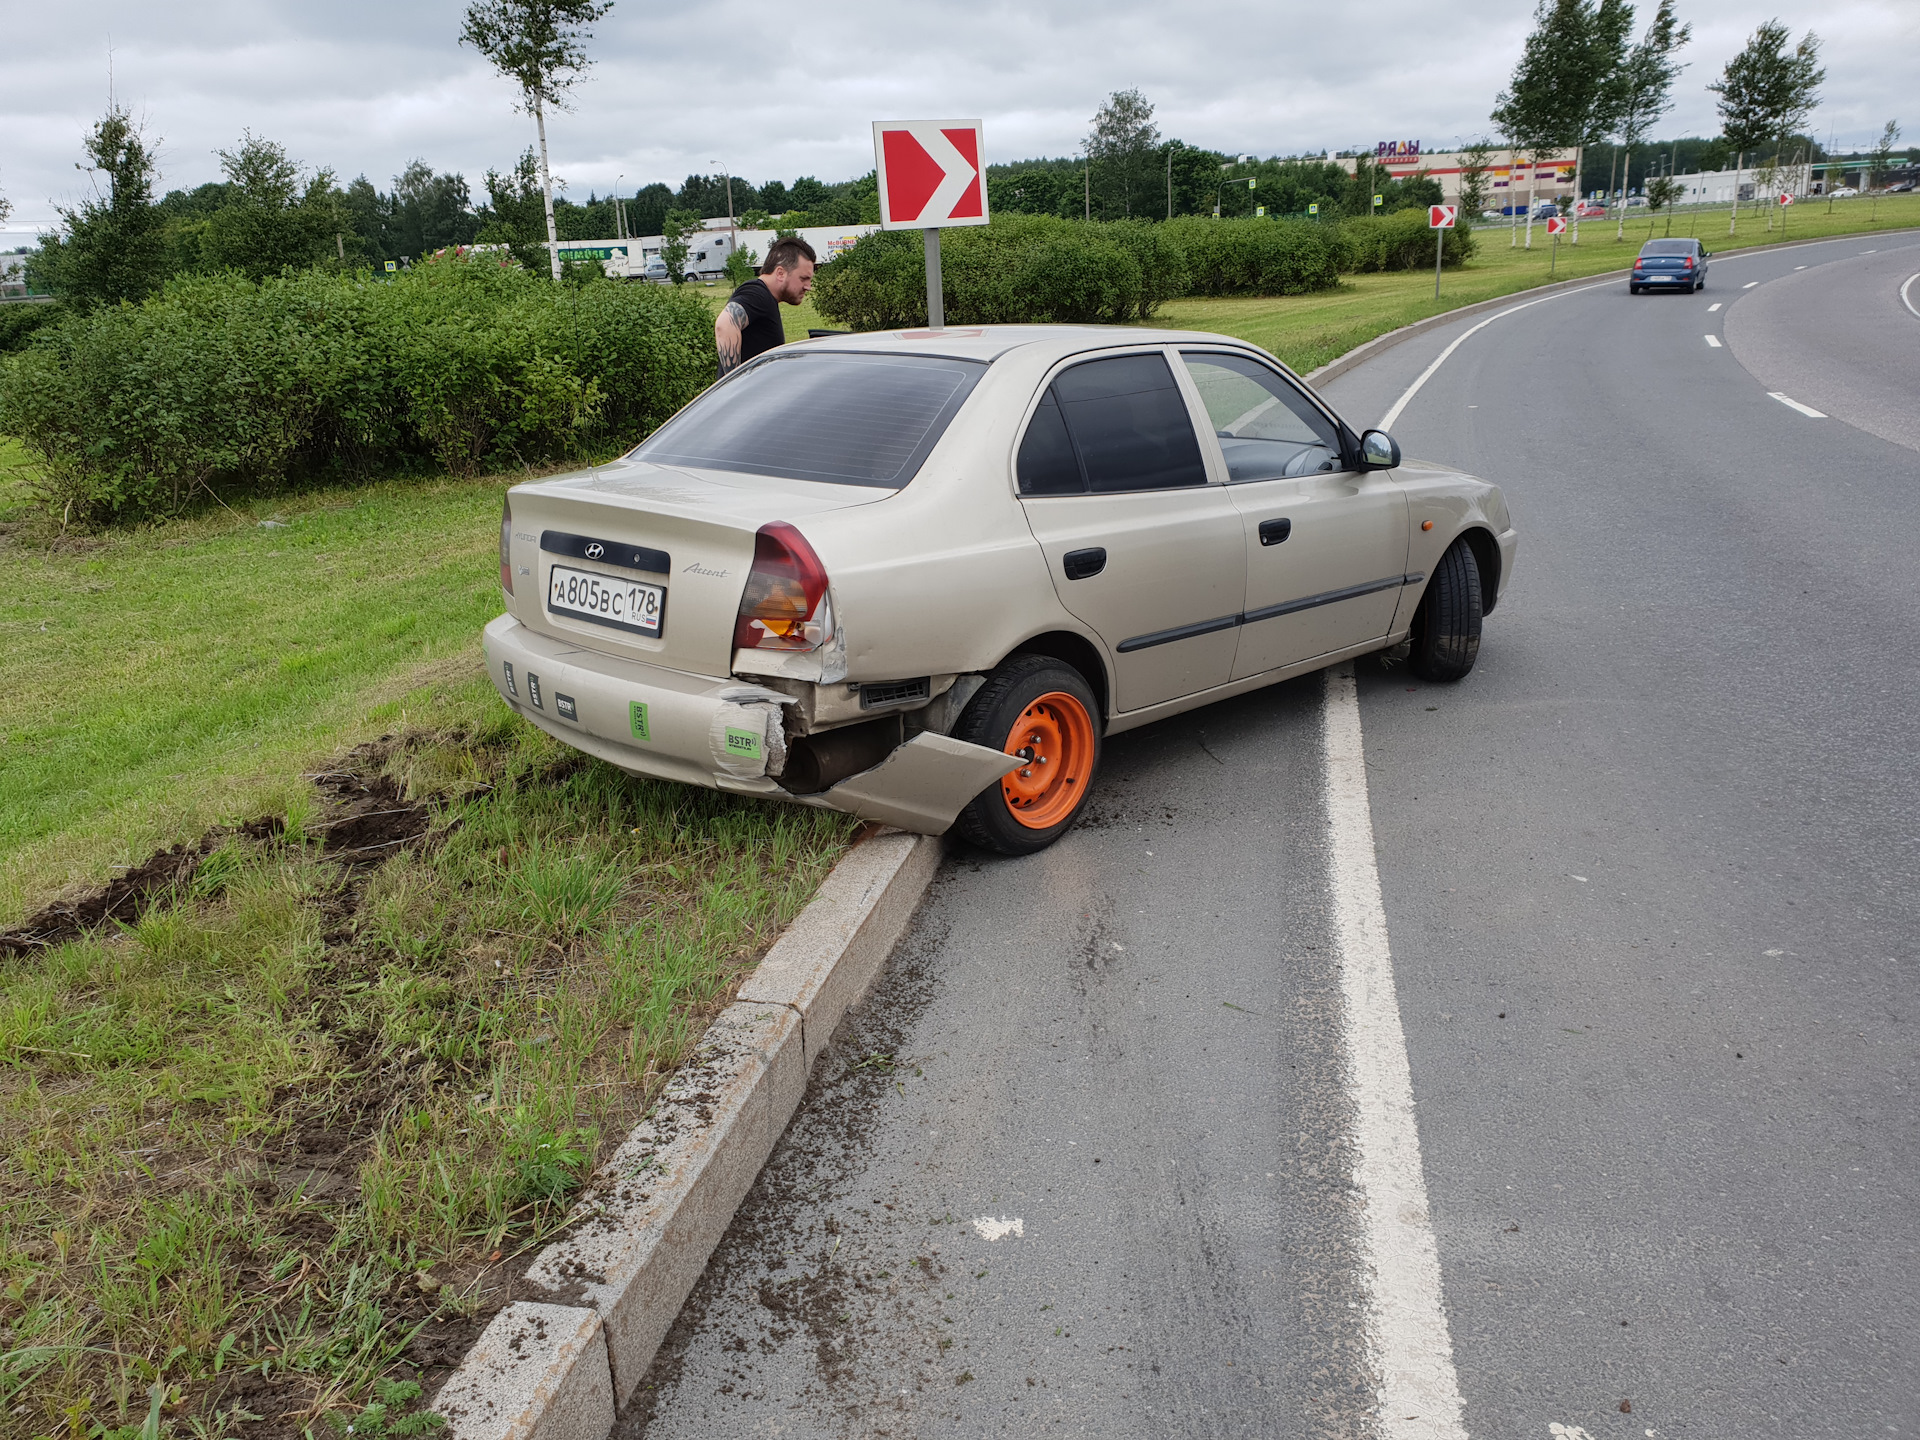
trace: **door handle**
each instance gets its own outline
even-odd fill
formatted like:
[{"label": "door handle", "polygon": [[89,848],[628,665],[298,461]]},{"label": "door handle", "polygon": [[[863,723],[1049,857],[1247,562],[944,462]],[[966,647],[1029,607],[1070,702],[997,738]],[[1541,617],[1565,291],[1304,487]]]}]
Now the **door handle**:
[{"label": "door handle", "polygon": [[1284,542],[1291,533],[1291,518],[1281,517],[1260,522],[1258,529],[1259,540],[1262,546],[1270,546]]},{"label": "door handle", "polygon": [[1107,551],[1101,547],[1090,547],[1067,552],[1063,558],[1063,569],[1067,579],[1076,580],[1095,576],[1104,569],[1107,558]]}]

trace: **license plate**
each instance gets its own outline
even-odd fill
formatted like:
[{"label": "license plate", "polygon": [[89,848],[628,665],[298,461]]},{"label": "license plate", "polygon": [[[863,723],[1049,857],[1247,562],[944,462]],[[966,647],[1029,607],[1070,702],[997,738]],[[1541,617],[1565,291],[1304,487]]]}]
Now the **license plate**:
[{"label": "license plate", "polygon": [[658,585],[612,577],[556,565],[551,568],[547,606],[551,612],[656,638],[661,636],[664,616],[665,588]]}]

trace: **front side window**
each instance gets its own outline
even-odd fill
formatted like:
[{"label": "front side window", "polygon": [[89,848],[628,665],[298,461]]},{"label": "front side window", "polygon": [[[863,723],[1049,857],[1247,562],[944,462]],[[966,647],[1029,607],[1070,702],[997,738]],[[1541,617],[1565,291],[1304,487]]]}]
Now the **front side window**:
[{"label": "front side window", "polygon": [[1022,494],[1106,493],[1204,486],[1206,482],[1204,463],[1186,404],[1163,355],[1117,356],[1075,365],[1059,375],[1042,398],[1021,445],[1016,466]]},{"label": "front side window", "polygon": [[1335,425],[1285,379],[1249,357],[1207,352],[1183,352],[1182,358],[1192,376],[1220,444],[1231,483],[1284,478],[1342,469],[1342,450]]},{"label": "front side window", "polygon": [[838,484],[899,489],[911,480],[985,370],[982,362],[935,357],[816,352],[763,358],[707,392],[632,452],[632,457],[668,465],[742,472]]}]

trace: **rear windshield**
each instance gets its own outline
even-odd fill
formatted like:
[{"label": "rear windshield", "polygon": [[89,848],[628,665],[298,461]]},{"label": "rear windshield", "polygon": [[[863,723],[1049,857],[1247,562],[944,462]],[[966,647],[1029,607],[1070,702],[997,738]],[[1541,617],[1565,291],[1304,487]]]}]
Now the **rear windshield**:
[{"label": "rear windshield", "polygon": [[1697,242],[1690,240],[1651,240],[1644,244],[1640,255],[1647,256],[1683,256],[1695,253]]},{"label": "rear windshield", "polygon": [[711,389],[634,451],[635,457],[662,464],[752,473],[830,483],[896,489],[910,481],[986,368],[983,362],[918,356],[806,352],[766,357]]}]

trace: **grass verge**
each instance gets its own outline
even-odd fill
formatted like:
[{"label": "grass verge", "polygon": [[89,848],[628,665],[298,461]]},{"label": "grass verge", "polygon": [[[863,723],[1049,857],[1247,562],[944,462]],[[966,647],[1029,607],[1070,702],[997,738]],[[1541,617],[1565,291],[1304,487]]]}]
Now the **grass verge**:
[{"label": "grass verge", "polygon": [[145,529],[76,536],[28,505],[26,461],[0,447],[0,559],[15,578],[0,603],[0,818],[0,961],[0,1436],[134,1437],[317,1434],[381,1406],[376,1428],[410,1424],[408,1380],[454,1363],[601,1154],[624,1135],[772,937],[811,895],[853,831],[845,817],[638,780],[562,746],[503,710],[479,670],[478,628],[497,611],[494,548],[502,480],[394,484],[306,494]]},{"label": "grass verge", "polygon": [[427,1375],[455,1362],[599,1158],[627,1132],[777,931],[811,895],[851,832],[845,817],[634,779],[568,749],[496,707],[468,725],[377,740],[317,774],[311,807],[212,834],[170,866],[167,888],[130,922],[0,960],[0,1326],[0,1428],[10,1435],[132,1438],[145,1433],[303,1435],[329,1414],[351,1419],[377,1382]]}]

